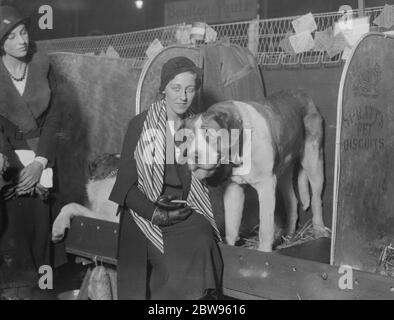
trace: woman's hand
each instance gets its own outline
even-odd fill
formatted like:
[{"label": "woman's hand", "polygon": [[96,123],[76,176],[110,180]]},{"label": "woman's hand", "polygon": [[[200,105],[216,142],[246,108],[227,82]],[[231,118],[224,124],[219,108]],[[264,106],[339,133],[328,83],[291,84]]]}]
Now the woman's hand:
[{"label": "woman's hand", "polygon": [[[184,201],[180,200],[175,196],[171,195],[163,195],[157,198],[155,203],[157,207],[154,212],[152,217],[151,222],[159,226],[167,226],[175,224],[187,219],[191,214],[192,210]],[[178,202],[172,202],[176,200]]]},{"label": "woman's hand", "polygon": [[34,186],[39,182],[41,175],[43,171],[43,166],[40,162],[36,161],[34,161],[28,165],[22,170],[20,171],[19,176],[17,188],[16,190],[18,194],[24,194],[29,193]]},{"label": "woman's hand", "polygon": [[182,208],[173,210],[167,210],[156,207],[152,217],[152,223],[157,225],[160,226],[169,226],[180,222],[185,220],[191,215],[192,211],[193,210],[189,207],[187,206]]},{"label": "woman's hand", "polygon": [[37,183],[34,190],[35,190],[35,192],[39,197],[42,201],[47,200],[49,193],[48,189],[43,186],[39,183]]}]

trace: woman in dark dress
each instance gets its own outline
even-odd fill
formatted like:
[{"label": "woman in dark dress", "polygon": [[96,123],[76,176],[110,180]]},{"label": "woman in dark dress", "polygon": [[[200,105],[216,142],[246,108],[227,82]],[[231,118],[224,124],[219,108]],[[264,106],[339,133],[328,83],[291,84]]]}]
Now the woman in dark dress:
[{"label": "woman in dark dress", "polygon": [[[60,119],[59,110],[53,105],[54,85],[48,57],[45,53],[36,49],[33,42],[29,41],[27,27],[29,23],[29,19],[23,16],[13,8],[8,6],[1,6],[0,11],[0,128],[3,137],[0,152],[8,158],[9,165],[3,176],[8,185],[3,187],[1,191],[2,211],[2,221],[0,237],[2,264],[1,268],[7,268],[18,276],[29,273],[33,275],[31,279],[23,278],[37,285],[37,272],[40,266],[49,264],[50,224],[50,212],[47,200],[49,191],[52,186],[52,171],[56,146],[56,138]],[[7,281],[18,281],[8,277]]]},{"label": "woman in dark dress", "polygon": [[[176,164],[177,154],[173,138],[174,133],[179,127],[183,118],[187,116],[194,97],[201,83],[201,70],[190,60],[184,57],[175,57],[166,62],[162,68],[160,92],[165,98],[154,103],[146,110],[131,120],[124,140],[119,170],[114,188],[109,199],[118,203],[121,207],[120,230],[118,248],[118,299],[202,299],[209,293],[221,291],[222,261],[217,243],[221,239],[213,218],[212,209],[207,188],[193,176],[185,164]],[[170,199],[180,199],[188,201],[185,207],[174,209],[164,209],[155,201],[163,195]]]}]

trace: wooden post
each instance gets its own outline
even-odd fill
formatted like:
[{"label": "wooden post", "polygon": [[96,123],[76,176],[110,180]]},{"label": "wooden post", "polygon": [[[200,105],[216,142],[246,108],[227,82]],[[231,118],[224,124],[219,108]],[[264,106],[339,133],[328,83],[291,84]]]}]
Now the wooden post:
[{"label": "wooden post", "polygon": [[259,38],[259,20],[257,19],[250,21],[248,28],[248,48],[253,54],[253,55],[257,56],[258,52]]},{"label": "wooden post", "polygon": [[261,19],[267,19],[268,17],[268,0],[259,0],[258,4],[259,6],[259,15]]},{"label": "wooden post", "polygon": [[358,9],[359,17],[363,17],[365,14],[365,0],[358,0]]},{"label": "wooden post", "polygon": [[79,33],[79,14],[78,9],[75,9],[75,11],[73,17],[73,26],[72,30],[74,37],[76,37],[80,36]]}]

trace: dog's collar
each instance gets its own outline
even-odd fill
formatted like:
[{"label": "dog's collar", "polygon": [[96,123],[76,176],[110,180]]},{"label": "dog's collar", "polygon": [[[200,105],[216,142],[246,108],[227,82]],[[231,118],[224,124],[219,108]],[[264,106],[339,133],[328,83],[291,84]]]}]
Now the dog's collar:
[{"label": "dog's collar", "polygon": [[118,169],[116,169],[112,171],[104,178],[107,179],[111,178],[117,175],[118,171]]},{"label": "dog's collar", "polygon": [[239,155],[236,155],[236,158],[232,161],[226,157],[224,157],[220,158],[215,168],[215,169],[219,167],[219,166],[223,164],[224,165],[228,164],[232,167],[238,167],[242,165],[243,164],[242,157],[239,157]]}]

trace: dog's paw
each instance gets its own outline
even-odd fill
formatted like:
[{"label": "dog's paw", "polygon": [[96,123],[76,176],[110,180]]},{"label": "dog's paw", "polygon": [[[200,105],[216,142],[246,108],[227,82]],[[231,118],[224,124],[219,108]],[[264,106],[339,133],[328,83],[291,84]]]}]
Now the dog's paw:
[{"label": "dog's paw", "polygon": [[230,235],[226,235],[225,239],[225,243],[232,246],[235,246],[237,241],[240,239],[239,236]]},{"label": "dog's paw", "polygon": [[273,242],[269,241],[259,241],[257,248],[258,251],[265,252],[272,252],[273,250]]},{"label": "dog's paw", "polygon": [[61,241],[63,239],[65,232],[66,228],[62,230],[58,228],[57,229],[53,229],[52,232],[52,242],[56,243],[57,242]]},{"label": "dog's paw", "polygon": [[55,242],[61,241],[63,239],[66,229],[70,228],[70,219],[71,218],[66,215],[59,214],[54,223],[52,229],[52,241]]},{"label": "dog's paw", "polygon": [[272,245],[259,245],[257,248],[258,251],[265,252],[270,252],[274,251],[272,249]]},{"label": "dog's paw", "polygon": [[323,225],[314,225],[313,228],[313,235],[315,239],[322,238],[322,237],[331,238],[331,230]]}]

